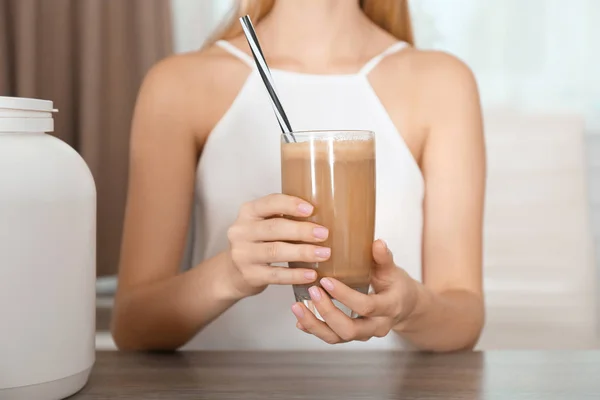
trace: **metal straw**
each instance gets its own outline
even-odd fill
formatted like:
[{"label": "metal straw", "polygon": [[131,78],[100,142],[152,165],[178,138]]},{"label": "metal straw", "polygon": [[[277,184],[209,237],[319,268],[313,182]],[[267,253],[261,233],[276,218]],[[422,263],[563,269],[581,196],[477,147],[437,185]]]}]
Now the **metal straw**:
[{"label": "metal straw", "polygon": [[295,137],[292,132],[292,128],[275,89],[275,85],[269,68],[265,59],[253,26],[249,16],[247,15],[239,19],[245,35],[253,55],[258,70],[269,94],[274,111],[285,140],[287,143],[296,141]]}]

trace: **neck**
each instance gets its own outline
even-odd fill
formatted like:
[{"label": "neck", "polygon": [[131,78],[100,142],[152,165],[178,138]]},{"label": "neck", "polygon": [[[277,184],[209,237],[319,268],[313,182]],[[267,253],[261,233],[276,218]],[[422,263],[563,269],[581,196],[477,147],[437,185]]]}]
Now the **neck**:
[{"label": "neck", "polygon": [[279,57],[300,60],[302,64],[329,63],[335,58],[347,58],[356,57],[357,49],[365,42],[366,32],[370,26],[368,20],[360,9],[358,0],[277,0],[271,12],[261,23],[258,28],[270,53]]}]

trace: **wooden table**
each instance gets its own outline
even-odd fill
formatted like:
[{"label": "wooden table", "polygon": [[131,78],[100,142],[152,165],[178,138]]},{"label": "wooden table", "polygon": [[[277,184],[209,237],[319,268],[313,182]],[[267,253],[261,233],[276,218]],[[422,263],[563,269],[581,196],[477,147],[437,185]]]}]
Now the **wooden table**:
[{"label": "wooden table", "polygon": [[195,352],[168,354],[143,354],[108,352],[99,352],[89,383],[73,400],[173,399],[210,399],[214,400],[231,399],[386,399],[425,400],[429,399],[450,400],[480,399],[501,400],[559,400],[600,399],[600,352],[497,352],[432,355],[413,353],[367,352],[333,352],[314,353],[244,352]]}]

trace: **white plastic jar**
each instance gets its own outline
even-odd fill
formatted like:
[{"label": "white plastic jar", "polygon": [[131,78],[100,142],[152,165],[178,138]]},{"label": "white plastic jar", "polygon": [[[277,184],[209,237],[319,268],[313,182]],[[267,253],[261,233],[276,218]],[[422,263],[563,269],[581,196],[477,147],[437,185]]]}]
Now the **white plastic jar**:
[{"label": "white plastic jar", "polygon": [[80,390],[86,383],[95,358],[95,297],[96,193],[93,178],[86,164],[76,151],[60,140],[45,133],[53,131],[53,102],[44,100],[0,97],[0,399],[55,399],[64,398]]}]

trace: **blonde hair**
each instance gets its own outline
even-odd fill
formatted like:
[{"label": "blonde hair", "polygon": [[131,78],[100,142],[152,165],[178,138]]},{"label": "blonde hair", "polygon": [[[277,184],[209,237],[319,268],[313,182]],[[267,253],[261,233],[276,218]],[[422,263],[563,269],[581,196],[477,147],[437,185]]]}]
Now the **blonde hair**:
[{"label": "blonde hair", "polygon": [[[360,0],[359,3],[362,10],[369,19],[381,28],[400,40],[408,43],[414,46],[414,40],[408,0]],[[221,30],[219,30],[211,42],[221,39],[230,39],[242,34],[241,26],[238,21],[238,18],[245,15],[249,15],[253,22],[256,24],[270,12],[274,6],[275,0],[238,0],[235,8],[230,18]]]}]

